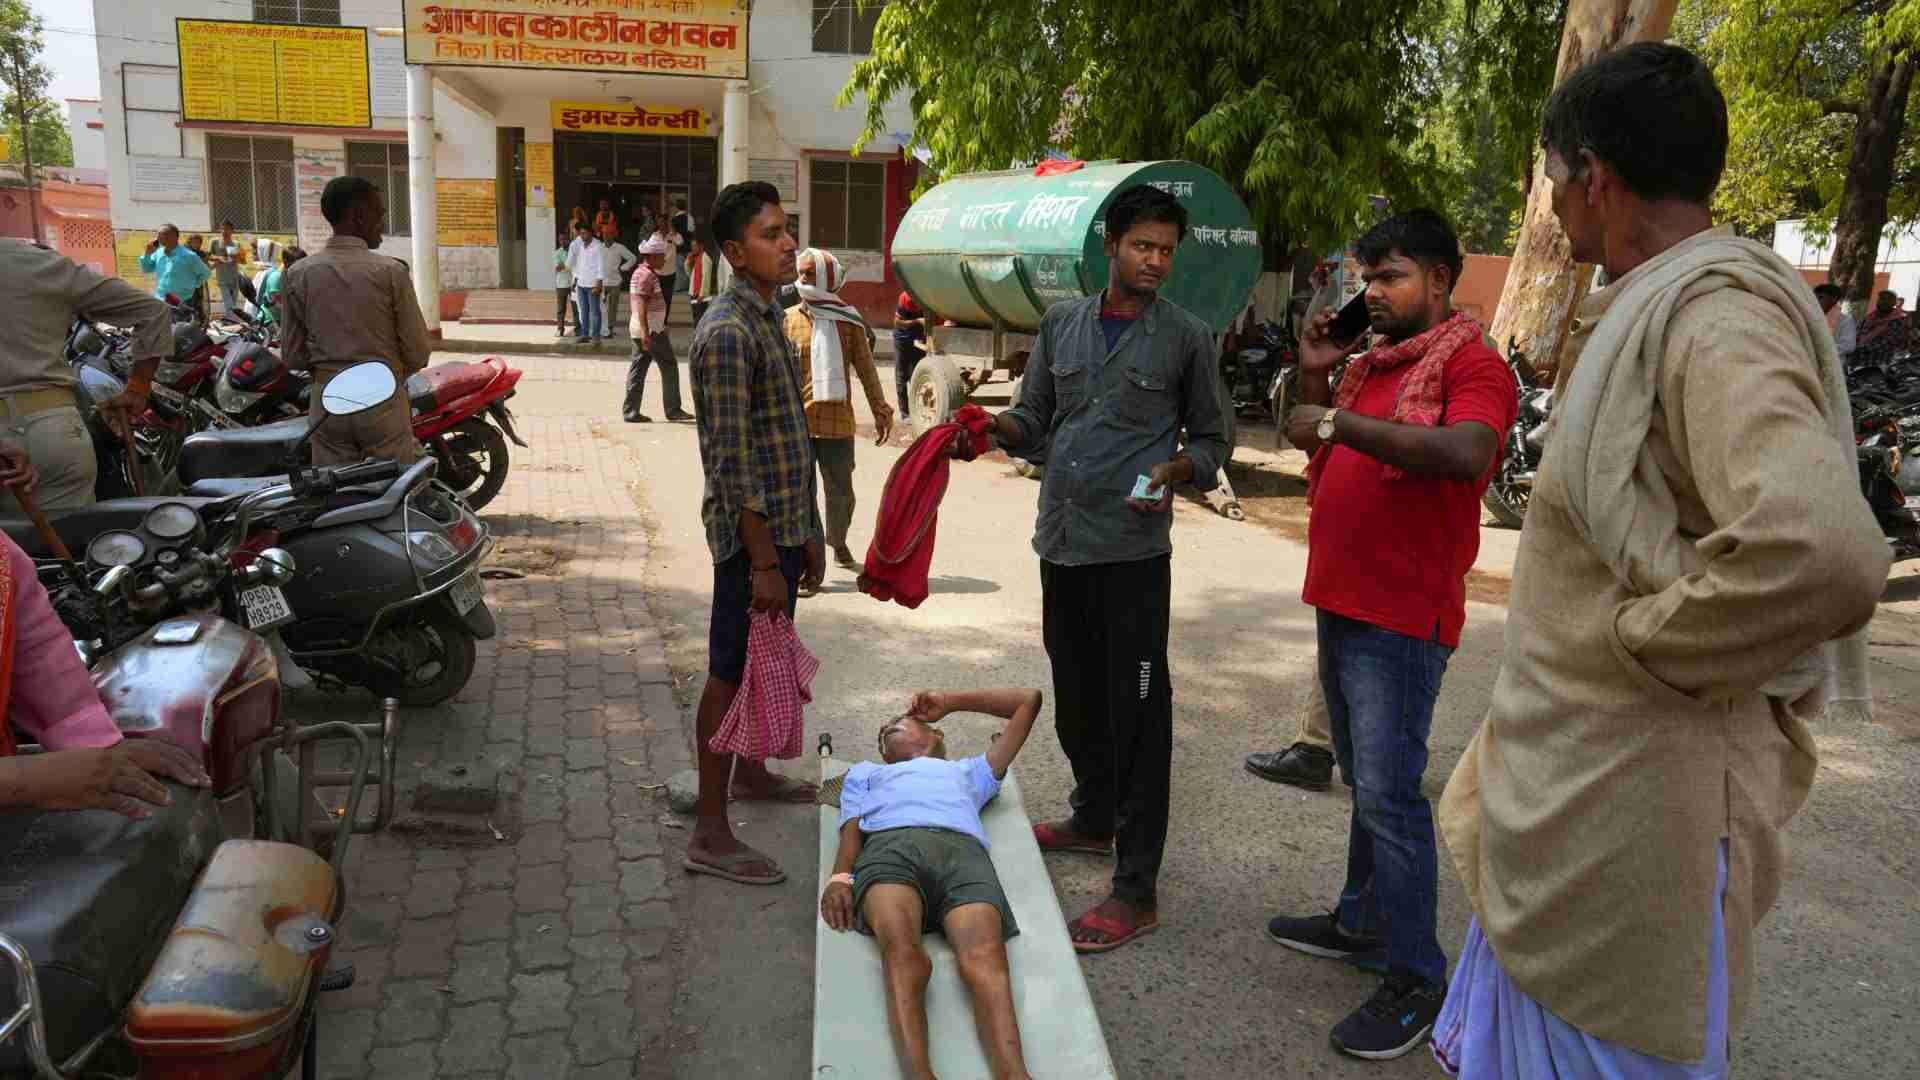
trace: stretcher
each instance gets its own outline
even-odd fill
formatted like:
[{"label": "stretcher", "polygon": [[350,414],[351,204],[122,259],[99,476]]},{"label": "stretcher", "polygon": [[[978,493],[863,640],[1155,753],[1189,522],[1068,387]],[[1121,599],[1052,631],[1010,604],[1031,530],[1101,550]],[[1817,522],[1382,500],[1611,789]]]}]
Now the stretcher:
[{"label": "stretcher", "polygon": [[[992,859],[1021,931],[1008,945],[1009,968],[1026,1065],[1035,1080],[1111,1080],[1116,1076],[1104,1035],[1048,873],[1032,833],[1016,775],[1010,770],[996,799],[981,811]],[[855,931],[836,932],[816,917],[813,1077],[819,1080],[898,1080],[902,1077],[886,1017],[886,997],[879,951],[873,938]],[[946,940],[936,932],[924,938],[933,969],[926,996],[933,1070],[944,1080],[990,1080],[991,1075],[977,1036],[970,1000]],[[819,742],[822,800],[819,808],[819,888],[832,876],[839,838],[838,780],[852,764],[833,758],[831,737],[822,735]]]}]

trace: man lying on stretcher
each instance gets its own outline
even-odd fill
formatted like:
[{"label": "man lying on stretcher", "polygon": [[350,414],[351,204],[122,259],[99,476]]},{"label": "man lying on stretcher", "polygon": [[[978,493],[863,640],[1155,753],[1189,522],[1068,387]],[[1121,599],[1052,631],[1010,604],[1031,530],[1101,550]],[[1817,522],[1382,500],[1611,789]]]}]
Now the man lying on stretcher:
[{"label": "man lying on stretcher", "polygon": [[[888,1018],[906,1077],[921,1080],[931,1077],[925,995],[932,968],[921,941],[925,930],[944,931],[972,999],[979,1036],[996,1080],[1026,1080],[1004,943],[1019,932],[989,856],[979,810],[995,797],[1011,763],[1026,741],[1043,700],[1037,690],[1004,689],[915,695],[909,713],[882,726],[878,739],[881,762],[852,765],[842,782],[840,848],[820,905],[824,921],[835,930],[859,929],[878,939],[888,994]],[[951,761],[944,760],[944,733],[934,725],[953,712],[984,712],[1010,721],[986,755]]]}]

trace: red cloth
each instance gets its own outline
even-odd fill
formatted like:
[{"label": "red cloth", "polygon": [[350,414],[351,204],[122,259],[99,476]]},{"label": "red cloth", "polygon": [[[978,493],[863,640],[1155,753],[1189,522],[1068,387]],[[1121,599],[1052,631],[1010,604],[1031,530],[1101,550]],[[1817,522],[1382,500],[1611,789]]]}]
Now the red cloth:
[{"label": "red cloth", "polygon": [[[1303,597],[1306,604],[1412,637],[1457,646],[1464,621],[1465,577],[1477,554],[1482,497],[1518,408],[1514,380],[1497,353],[1477,340],[1458,350],[1444,367],[1441,380],[1442,424],[1476,421],[1493,429],[1503,443],[1487,472],[1471,483],[1418,475],[1391,476],[1387,465],[1350,447],[1334,444],[1323,456],[1309,522],[1309,558]],[[1402,383],[1416,374],[1419,365],[1372,371],[1356,389],[1352,412],[1386,419],[1402,396]]]},{"label": "red cloth", "polygon": [[935,426],[923,434],[895,464],[886,482],[874,534],[857,587],[881,602],[892,600],[912,610],[928,597],[928,577],[933,550],[938,508],[948,484],[950,452],[956,438],[964,440],[963,457],[970,459],[987,450],[993,418],[976,404],[962,405],[951,422]]},{"label": "red cloth", "polygon": [[746,668],[732,705],[708,745],[713,752],[734,754],[756,760],[798,758],[802,753],[804,705],[811,703],[810,683],[821,665],[799,639],[792,622],[784,615],[756,611],[751,614]]},{"label": "red cloth", "polygon": [[[1419,334],[1396,343],[1383,344],[1351,360],[1335,393],[1334,408],[1351,409],[1370,372],[1392,370],[1412,365],[1398,382],[1400,389],[1390,416],[1394,422],[1426,426],[1438,425],[1444,406],[1441,374],[1455,354],[1470,343],[1483,340],[1480,324],[1462,312],[1454,312],[1449,318]],[[1328,448],[1323,445],[1309,464],[1308,500],[1311,504],[1321,464]],[[1387,479],[1399,479],[1403,475],[1400,469],[1387,465]]]}]

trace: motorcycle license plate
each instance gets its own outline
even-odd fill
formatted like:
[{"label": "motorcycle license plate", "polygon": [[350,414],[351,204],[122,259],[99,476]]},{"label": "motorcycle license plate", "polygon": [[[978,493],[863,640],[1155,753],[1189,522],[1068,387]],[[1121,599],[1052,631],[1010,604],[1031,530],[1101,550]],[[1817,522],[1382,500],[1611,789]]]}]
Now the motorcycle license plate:
[{"label": "motorcycle license plate", "polygon": [[457,613],[464,615],[480,603],[483,597],[483,585],[477,573],[470,571],[454,582],[448,591]]},{"label": "motorcycle license plate", "polygon": [[156,382],[151,388],[151,394],[164,402],[176,408],[184,407],[186,401],[185,396],[177,390]]},{"label": "motorcycle license plate", "polygon": [[277,585],[263,584],[243,591],[239,598],[248,628],[255,631],[264,631],[285,625],[294,621],[294,613],[282,590]]}]

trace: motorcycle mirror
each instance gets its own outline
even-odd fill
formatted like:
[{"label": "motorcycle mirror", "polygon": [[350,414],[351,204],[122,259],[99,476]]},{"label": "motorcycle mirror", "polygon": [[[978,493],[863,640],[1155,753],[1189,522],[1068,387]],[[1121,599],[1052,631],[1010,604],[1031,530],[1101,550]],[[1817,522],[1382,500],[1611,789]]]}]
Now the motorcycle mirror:
[{"label": "motorcycle mirror", "polygon": [[393,397],[398,387],[397,381],[390,368],[384,362],[369,361],[350,366],[329,380],[322,392],[322,406],[329,416],[347,416],[365,412],[385,403]]}]

